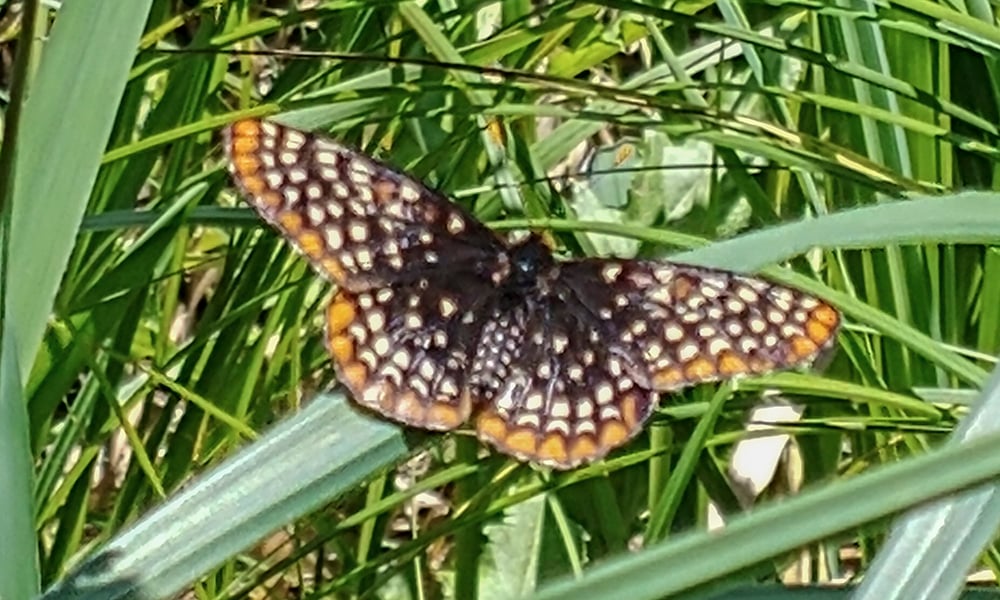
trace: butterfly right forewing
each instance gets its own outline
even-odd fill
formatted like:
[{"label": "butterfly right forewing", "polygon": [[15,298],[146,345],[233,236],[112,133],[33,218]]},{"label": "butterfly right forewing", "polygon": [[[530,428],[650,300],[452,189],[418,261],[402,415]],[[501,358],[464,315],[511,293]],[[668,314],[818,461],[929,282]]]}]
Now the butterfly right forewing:
[{"label": "butterfly right forewing", "polygon": [[622,261],[603,259],[586,259],[565,265],[563,279],[586,311],[604,323],[609,336],[605,343],[622,350],[643,373],[648,387],[660,391],[671,391],[704,382],[723,380],[810,365],[831,348],[840,324],[840,315],[831,305],[807,293],[759,278],[726,271],[660,261]]}]

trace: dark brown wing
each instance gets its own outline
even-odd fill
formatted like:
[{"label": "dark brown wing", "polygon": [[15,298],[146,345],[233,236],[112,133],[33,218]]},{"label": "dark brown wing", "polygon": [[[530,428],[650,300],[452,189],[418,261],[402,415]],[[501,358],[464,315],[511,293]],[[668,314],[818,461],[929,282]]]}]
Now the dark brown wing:
[{"label": "dark brown wing", "polygon": [[416,280],[412,285],[399,285],[355,293],[343,290],[336,295],[327,312],[327,346],[335,361],[340,379],[362,406],[408,425],[435,430],[452,430],[466,421],[476,400],[467,386],[468,368],[485,321],[492,315],[481,305],[493,302],[496,291],[487,280],[468,272],[449,270]]},{"label": "dark brown wing", "polygon": [[297,248],[321,275],[354,292],[415,281],[432,271],[460,268],[482,261],[490,263],[503,248],[502,240],[461,207],[403,173],[328,138],[260,120],[240,120],[225,131],[225,146],[233,176],[251,206]]},{"label": "dark brown wing", "polygon": [[656,393],[643,386],[629,368],[628,359],[603,341],[600,322],[557,297],[551,297],[498,312],[485,322],[472,364],[470,388],[483,403],[476,419],[477,436],[507,454],[554,468],[567,469],[599,459],[637,434],[655,407]]},{"label": "dark brown wing", "polygon": [[700,383],[810,365],[833,345],[840,322],[839,312],[822,300],[803,292],[758,278],[725,271],[665,262],[588,259],[564,264],[560,280],[569,290],[566,295],[575,297],[580,309],[602,321],[607,337],[602,341],[628,357],[646,386],[657,391],[670,391]]},{"label": "dark brown wing", "polygon": [[472,371],[480,384],[477,395],[487,402],[477,416],[477,435],[510,455],[557,468],[569,468],[597,460],[636,435],[654,410],[657,393],[698,384],[811,364],[832,345],[841,319],[837,311],[825,302],[799,291],[756,278],[718,270],[661,262],[590,259],[561,263],[557,282],[550,297],[498,313],[484,325]]}]

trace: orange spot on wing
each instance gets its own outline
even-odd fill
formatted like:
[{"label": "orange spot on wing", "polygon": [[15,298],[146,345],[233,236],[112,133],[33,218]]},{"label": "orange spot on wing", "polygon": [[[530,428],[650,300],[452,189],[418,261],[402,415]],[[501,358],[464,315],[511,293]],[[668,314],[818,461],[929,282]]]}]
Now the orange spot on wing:
[{"label": "orange spot on wing", "polygon": [[280,206],[282,202],[282,199],[280,195],[272,191],[264,191],[258,195],[258,203],[272,210]]},{"label": "orange spot on wing", "polygon": [[796,362],[811,356],[818,350],[818,346],[810,339],[804,336],[794,336],[790,342],[790,361]]},{"label": "orange spot on wing", "polygon": [[360,390],[366,381],[367,377],[367,370],[364,365],[357,362],[353,362],[342,367],[341,372],[342,378],[347,385],[353,390]]},{"label": "orange spot on wing", "polygon": [[749,370],[747,365],[741,358],[730,352],[725,352],[720,355],[718,362],[718,369],[720,373],[725,376],[736,375],[745,373]]},{"label": "orange spot on wing", "polygon": [[587,435],[576,439],[573,443],[569,451],[569,463],[576,464],[593,460],[599,453],[599,448],[593,439]]},{"label": "orange spot on wing", "polygon": [[376,202],[387,202],[393,199],[396,195],[397,187],[393,182],[386,180],[379,180],[372,185],[373,196]]},{"label": "orange spot on wing", "polygon": [[253,195],[259,195],[268,189],[267,183],[263,178],[258,175],[261,165],[256,156],[251,154],[240,154],[234,153],[231,157],[231,164],[234,173],[237,179],[242,185],[246,191]]},{"label": "orange spot on wing", "polygon": [[258,138],[254,136],[243,136],[233,137],[231,151],[233,155],[239,155],[242,157],[252,154],[258,150],[259,146]]},{"label": "orange spot on wing", "polygon": [[629,429],[633,429],[640,424],[639,422],[635,397],[631,394],[622,398],[620,402],[620,408],[623,422]]},{"label": "orange spot on wing", "polygon": [[325,246],[321,237],[313,231],[305,230],[298,234],[296,237],[298,244],[306,255],[312,258],[321,258],[325,253]]},{"label": "orange spot on wing", "polygon": [[681,275],[676,277],[670,285],[671,297],[675,300],[684,300],[694,288],[693,282],[685,276]]},{"label": "orange spot on wing", "polygon": [[456,428],[464,422],[468,415],[463,413],[461,407],[457,407],[443,402],[438,402],[431,406],[427,413],[426,419],[428,428],[448,430]]},{"label": "orange spot on wing", "polygon": [[830,339],[831,331],[827,326],[816,320],[810,321],[806,324],[806,331],[809,337],[818,345],[824,344]]},{"label": "orange spot on wing", "polygon": [[289,211],[281,213],[278,217],[278,221],[288,234],[294,237],[298,237],[302,230],[303,219],[299,214]]},{"label": "orange spot on wing", "polygon": [[687,363],[684,369],[685,375],[688,380],[703,380],[713,378],[717,373],[715,367],[710,361],[704,358],[696,358]]},{"label": "orange spot on wing", "polygon": [[619,446],[629,439],[629,432],[624,425],[616,421],[606,423],[601,429],[599,446],[606,451]]},{"label": "orange spot on wing", "polygon": [[823,324],[828,328],[832,329],[840,322],[840,315],[838,311],[829,305],[821,305],[812,312],[812,318]]},{"label": "orange spot on wing", "polygon": [[[260,178],[256,177],[256,173],[260,168],[260,162],[253,154],[233,154],[232,163],[236,171],[243,179],[255,178],[259,180],[260,185],[266,185],[264,181]],[[244,180],[244,184],[248,183]]]},{"label": "orange spot on wing", "polygon": [[749,372],[756,374],[766,373],[774,370],[774,363],[769,360],[756,357],[749,357],[748,362],[750,367]]},{"label": "orange spot on wing", "polygon": [[330,277],[334,281],[338,282],[343,281],[346,275],[345,272],[341,266],[340,262],[332,258],[327,257],[320,259],[320,263],[323,269]]},{"label": "orange spot on wing", "polygon": [[538,448],[537,457],[539,461],[548,461],[562,465],[566,464],[568,456],[565,440],[560,434],[549,434]]},{"label": "orange spot on wing", "polygon": [[652,383],[654,388],[660,390],[667,390],[672,389],[684,383],[685,379],[681,370],[676,367],[668,367],[654,374],[652,378]]},{"label": "orange spot on wing", "polygon": [[327,322],[328,330],[331,335],[344,330],[348,325],[354,321],[356,315],[356,311],[354,305],[351,301],[343,299],[339,294],[328,307],[327,316]]},{"label": "orange spot on wing", "polygon": [[256,119],[245,119],[234,122],[230,127],[234,137],[255,137],[259,135],[261,130],[260,121]]},{"label": "orange spot on wing", "polygon": [[242,186],[245,188],[246,192],[256,197],[258,197],[267,191],[267,185],[262,179],[252,175],[244,176],[242,172],[240,172]]},{"label": "orange spot on wing", "polygon": [[534,431],[526,429],[521,429],[509,434],[506,438],[500,441],[513,452],[530,457],[534,457],[536,453],[537,444]]},{"label": "orange spot on wing", "polygon": [[491,413],[484,413],[477,418],[476,428],[480,438],[495,441],[503,440],[506,436],[507,429],[506,422],[501,418]]},{"label": "orange spot on wing", "polygon": [[430,426],[426,421],[426,409],[421,403],[418,397],[413,392],[408,392],[400,395],[393,407],[393,398],[389,394],[383,401],[382,405],[386,412],[392,416],[407,423],[414,424],[418,424],[422,426]]},{"label": "orange spot on wing", "polygon": [[329,339],[329,349],[331,354],[342,364],[349,362],[353,359],[355,347],[353,341],[347,336],[336,336]]}]

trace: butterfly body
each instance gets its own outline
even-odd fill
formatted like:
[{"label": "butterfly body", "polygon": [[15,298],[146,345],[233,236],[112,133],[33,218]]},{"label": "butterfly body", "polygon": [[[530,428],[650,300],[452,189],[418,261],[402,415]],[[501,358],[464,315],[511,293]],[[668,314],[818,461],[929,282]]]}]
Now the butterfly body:
[{"label": "butterfly body", "polygon": [[227,129],[226,144],[233,176],[255,210],[290,241],[319,273],[340,287],[327,310],[327,345],[342,381],[360,405],[408,425],[435,430],[452,430],[473,419],[478,437],[510,455],[556,468],[569,468],[598,459],[637,434],[654,409],[658,394],[696,384],[809,364],[832,345],[841,318],[834,308],[812,296],[754,277],[662,261],[599,259],[557,260],[536,234],[512,244],[492,232],[463,208],[397,170],[329,139],[267,122],[248,119]]}]

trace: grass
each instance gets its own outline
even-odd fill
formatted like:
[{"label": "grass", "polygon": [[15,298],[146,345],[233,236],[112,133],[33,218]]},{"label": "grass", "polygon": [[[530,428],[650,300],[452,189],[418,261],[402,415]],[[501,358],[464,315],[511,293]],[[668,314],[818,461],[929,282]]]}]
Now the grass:
[{"label": "grass", "polygon": [[[17,73],[6,109],[0,167],[5,303],[0,360],[0,504],[8,518],[0,521],[0,598],[170,596],[189,590],[205,598],[295,594],[363,598],[660,597],[694,591],[738,596],[762,582],[775,595],[782,583],[826,583],[865,574],[859,597],[940,598],[958,595],[973,565],[997,573],[996,431],[997,277],[997,88],[992,67],[1000,37],[991,6],[903,2],[886,5],[768,5],[727,1],[682,4],[672,11],[636,3],[438,2],[158,3],[134,1],[123,7],[26,3]],[[224,124],[245,116],[277,117],[287,124],[328,132],[444,190],[497,229],[542,228],[569,254],[636,253],[763,274],[833,301],[848,318],[833,361],[824,373],[788,373],[667,396],[643,436],[604,462],[567,473],[547,473],[484,452],[467,434],[423,435],[357,413],[335,389],[320,332],[328,288],[241,204],[223,169],[218,133]],[[762,497],[749,499],[730,462],[738,441],[754,437],[744,422],[763,394],[805,407],[802,419],[775,425],[789,440]],[[709,504],[729,522],[724,531],[707,533]],[[837,559],[845,546],[857,549],[856,564]],[[590,173],[579,166],[590,150],[599,150]],[[793,564],[812,569],[793,579]]]}]

